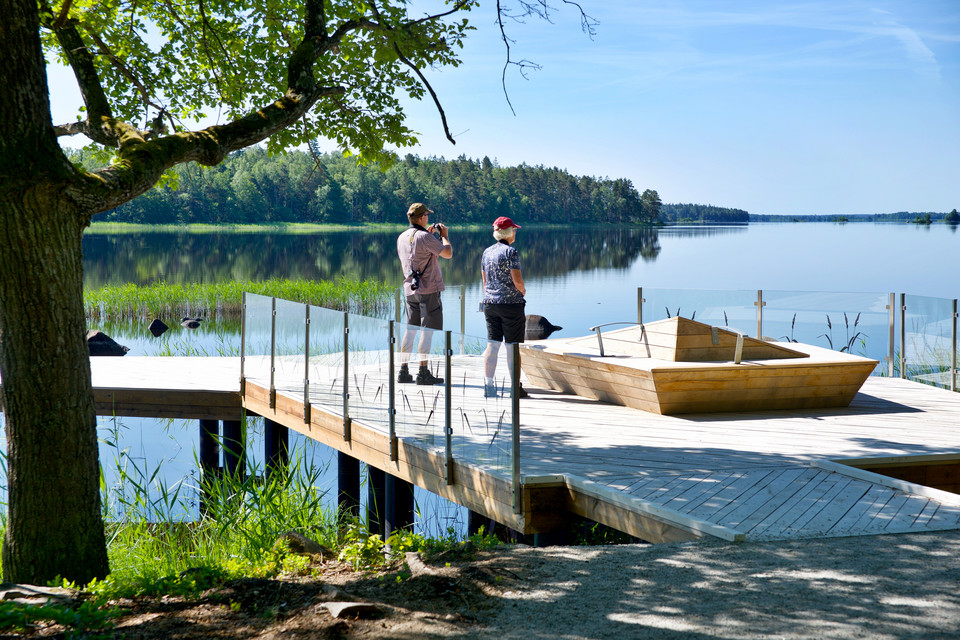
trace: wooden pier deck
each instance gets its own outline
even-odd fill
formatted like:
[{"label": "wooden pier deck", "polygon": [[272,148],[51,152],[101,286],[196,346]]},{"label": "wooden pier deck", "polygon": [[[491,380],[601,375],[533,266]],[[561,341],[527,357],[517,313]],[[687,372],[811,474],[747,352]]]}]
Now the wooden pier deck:
[{"label": "wooden pier deck", "polygon": [[[448,483],[436,404],[418,418],[398,408],[398,422],[423,420],[418,437],[401,439],[393,461],[381,411],[372,410],[366,422],[362,406],[351,410],[351,439],[345,441],[339,394],[311,392],[309,421],[304,420],[302,380],[287,385],[277,382],[276,408],[270,408],[268,384],[248,378],[244,405],[251,410],[525,533],[545,532],[561,525],[571,514],[581,515],[653,542],[714,536],[729,540],[768,540],[960,529],[960,495],[860,470],[836,461],[847,461],[858,466],[927,465],[940,470],[939,484],[955,491],[960,487],[960,394],[898,379],[870,378],[848,408],[814,410],[663,416],[546,390],[530,389],[532,398],[521,401],[521,509],[514,513],[509,468],[486,461],[481,452],[490,444],[490,432],[468,434],[461,420],[455,422],[457,460]],[[465,383],[454,392],[454,415],[465,416],[508,411],[506,399],[493,407],[482,396],[479,356],[454,356]],[[355,377],[371,388],[386,387],[383,365],[367,353],[368,364],[350,362]],[[398,384],[398,394],[423,394],[423,388]]]},{"label": "wooden pier deck", "polygon": [[[960,529],[960,404],[960,394],[898,379],[870,378],[848,409],[663,416],[546,390],[530,389],[532,398],[521,401],[521,422],[519,510],[515,511],[510,468],[499,443],[509,439],[509,399],[483,399],[479,356],[455,356],[460,384],[455,390],[454,459],[449,479],[443,446],[443,408],[436,395],[442,388],[398,384],[398,444],[394,457],[386,428],[386,406],[358,386],[351,394],[349,441],[344,438],[341,395],[334,384],[311,385],[311,409],[305,422],[302,373],[277,382],[276,402],[271,406],[268,380],[247,376],[245,396],[240,397],[240,358],[125,357],[92,359],[92,368],[98,414],[236,420],[245,411],[258,414],[525,533],[549,532],[576,513],[653,542],[713,536],[729,540],[768,540]],[[385,388],[384,365],[351,360],[352,375],[368,389]],[[947,491],[867,472],[837,461],[865,468],[926,469],[927,484]]]}]

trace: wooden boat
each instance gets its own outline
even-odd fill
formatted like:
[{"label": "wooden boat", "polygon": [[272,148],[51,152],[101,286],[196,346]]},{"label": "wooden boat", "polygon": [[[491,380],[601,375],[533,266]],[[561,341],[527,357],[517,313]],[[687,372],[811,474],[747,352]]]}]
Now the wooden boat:
[{"label": "wooden boat", "polygon": [[525,342],[521,347],[521,366],[530,384],[661,414],[701,413],[846,407],[878,364],[876,360],[800,343],[770,342],[743,336],[737,332],[678,317],[582,337]]}]

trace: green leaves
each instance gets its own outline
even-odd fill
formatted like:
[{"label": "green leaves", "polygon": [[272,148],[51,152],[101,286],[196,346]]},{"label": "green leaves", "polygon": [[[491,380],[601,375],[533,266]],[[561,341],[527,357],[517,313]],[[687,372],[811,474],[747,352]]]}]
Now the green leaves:
[{"label": "green leaves", "polygon": [[[201,3],[185,0],[75,0],[68,13],[91,54],[114,117],[143,129],[158,116],[173,131],[209,126],[210,122],[196,123],[208,112],[220,123],[237,120],[286,96],[290,86],[305,86],[289,77],[293,54],[304,41],[309,3],[296,0],[206,0]],[[272,136],[268,143],[271,151],[279,151],[319,137],[335,140],[342,150],[354,150],[363,161],[393,161],[383,147],[415,144],[415,134],[404,126],[400,95],[421,99],[425,90],[400,54],[417,68],[458,65],[457,52],[470,28],[464,15],[478,2],[449,3],[457,10],[445,17],[410,16],[410,8],[404,0],[386,0],[373,4],[360,0],[327,0],[324,4],[324,34],[309,40],[312,62],[309,66],[316,87],[341,88],[343,93],[321,97],[305,115]],[[47,54],[66,61],[57,41],[48,31],[43,40]],[[51,29],[63,4],[57,1],[43,21]]]}]

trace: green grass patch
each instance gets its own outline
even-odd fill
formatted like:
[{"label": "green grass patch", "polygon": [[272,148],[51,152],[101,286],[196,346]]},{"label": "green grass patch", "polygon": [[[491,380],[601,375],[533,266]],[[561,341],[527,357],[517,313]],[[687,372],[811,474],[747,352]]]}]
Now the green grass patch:
[{"label": "green grass patch", "polygon": [[373,315],[383,312],[392,304],[394,289],[388,285],[370,280],[339,279],[335,281],[320,281],[273,279],[265,281],[236,281],[205,284],[168,284],[163,282],[142,286],[131,283],[84,291],[84,299],[87,316],[96,319],[114,318],[175,317],[235,317],[241,314],[243,292],[246,292],[329,308]]}]

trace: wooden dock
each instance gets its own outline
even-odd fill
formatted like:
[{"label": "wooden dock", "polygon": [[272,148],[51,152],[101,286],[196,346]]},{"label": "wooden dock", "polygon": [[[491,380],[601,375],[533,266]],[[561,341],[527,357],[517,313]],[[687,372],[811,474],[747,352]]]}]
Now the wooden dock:
[{"label": "wooden dock", "polygon": [[[960,395],[901,379],[871,378],[847,408],[670,416],[658,415],[547,390],[530,389],[533,398],[521,401],[521,423],[519,508],[514,508],[510,468],[493,455],[483,456],[497,436],[455,420],[456,457],[449,475],[441,447],[442,407],[425,402],[419,417],[399,409],[398,421],[408,425],[422,420],[414,437],[401,438],[393,458],[382,412],[361,406],[351,410],[350,437],[345,440],[341,398],[318,384],[311,388],[311,412],[305,420],[302,381],[276,382],[276,406],[271,407],[268,383],[248,378],[243,403],[250,410],[525,533],[549,532],[575,513],[653,542],[712,536],[735,541],[841,536],[960,529],[960,495],[854,468],[837,461],[850,461],[861,467],[879,467],[885,464],[928,465],[945,476],[935,484],[957,491],[960,454]],[[483,399],[479,356],[455,356],[454,416],[506,415],[508,399]],[[365,362],[352,364],[353,376],[369,389],[386,389],[385,359],[367,352]],[[424,388],[398,384],[398,394],[423,394]],[[335,382],[337,371],[333,365],[328,373]]]},{"label": "wooden dock", "polygon": [[[397,386],[397,448],[392,453],[382,392],[386,387],[385,359],[368,352],[363,359],[352,356],[349,439],[344,439],[343,398],[336,384],[337,366],[326,367],[331,380],[311,384],[309,413],[304,410],[303,376],[293,367],[277,367],[286,377],[276,382],[275,402],[271,404],[269,380],[248,376],[244,396],[240,396],[240,358],[125,357],[92,359],[92,370],[99,414],[113,415],[235,420],[245,411],[258,414],[524,533],[550,532],[575,513],[653,542],[712,536],[728,540],[768,540],[959,529],[960,521],[960,394],[900,379],[870,378],[848,408],[697,415],[665,416],[532,387],[530,399],[521,401],[520,487],[515,510],[507,445],[510,433],[509,398],[483,399],[480,356],[454,356],[457,385],[453,395],[453,463],[447,466],[444,448],[442,387]],[[859,469],[886,469],[907,479],[921,473],[928,487]],[[311,371],[311,380],[325,369],[321,362]]]},{"label": "wooden dock", "polygon": [[243,413],[240,398],[240,357],[153,357],[126,356],[122,357],[91,357],[91,374],[97,415],[108,416],[213,420],[240,420]]}]

